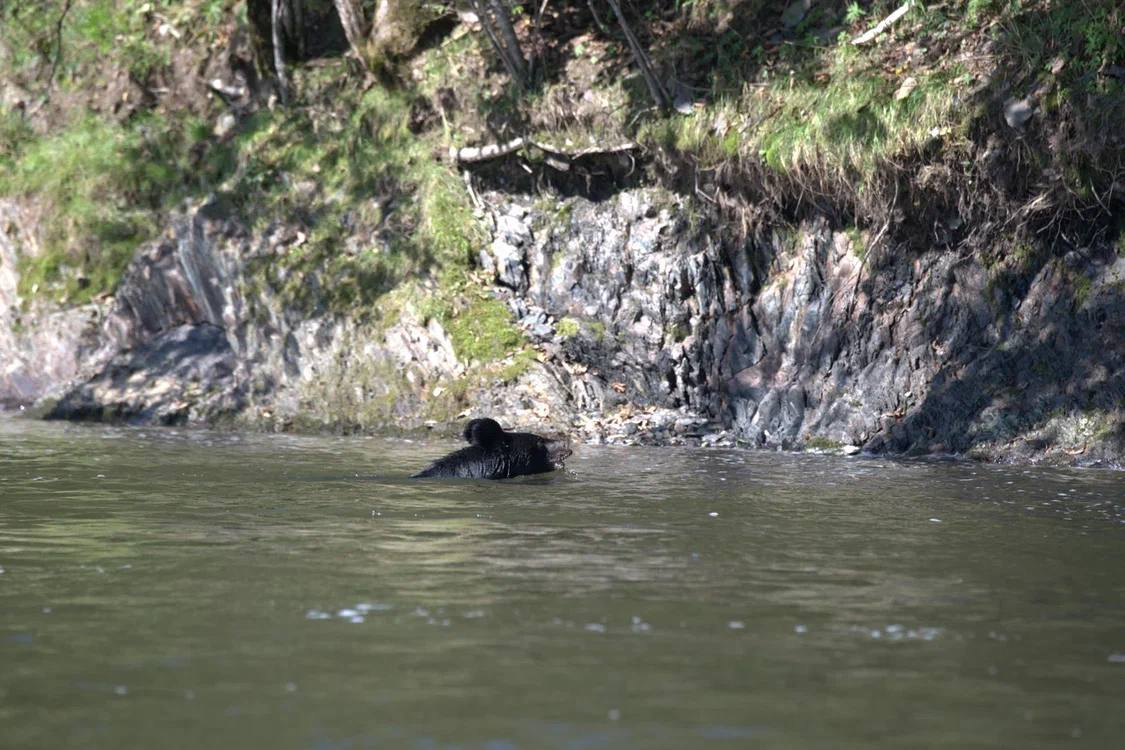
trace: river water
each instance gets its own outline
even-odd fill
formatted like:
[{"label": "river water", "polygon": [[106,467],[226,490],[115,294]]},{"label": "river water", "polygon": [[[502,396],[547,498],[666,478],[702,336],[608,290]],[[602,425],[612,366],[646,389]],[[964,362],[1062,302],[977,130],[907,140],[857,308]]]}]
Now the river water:
[{"label": "river water", "polygon": [[72,425],[0,419],[0,745],[4,748],[379,748],[489,750],[638,748],[1125,747],[1125,476],[1121,473],[716,450],[579,447],[565,473],[501,482],[410,481],[405,476],[454,444],[383,438],[314,438]]}]

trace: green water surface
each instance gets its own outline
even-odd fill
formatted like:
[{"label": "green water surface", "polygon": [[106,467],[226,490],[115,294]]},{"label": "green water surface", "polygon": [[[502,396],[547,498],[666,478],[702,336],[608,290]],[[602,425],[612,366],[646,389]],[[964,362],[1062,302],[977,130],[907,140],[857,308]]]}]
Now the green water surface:
[{"label": "green water surface", "polygon": [[455,445],[382,438],[316,438],[81,426],[0,418],[0,748],[253,748],[474,750],[646,748],[1125,747],[1125,474],[701,449],[579,448],[564,474],[500,482],[411,481],[406,475]]}]

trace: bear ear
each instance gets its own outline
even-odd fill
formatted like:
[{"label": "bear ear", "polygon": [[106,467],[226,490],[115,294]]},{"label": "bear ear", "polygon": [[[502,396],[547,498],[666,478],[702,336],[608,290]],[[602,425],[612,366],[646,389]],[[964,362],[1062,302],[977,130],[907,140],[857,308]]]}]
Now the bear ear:
[{"label": "bear ear", "polygon": [[488,418],[471,420],[466,426],[464,432],[464,438],[472,445],[478,445],[484,447],[488,447],[498,442],[503,434],[503,430],[497,422]]}]

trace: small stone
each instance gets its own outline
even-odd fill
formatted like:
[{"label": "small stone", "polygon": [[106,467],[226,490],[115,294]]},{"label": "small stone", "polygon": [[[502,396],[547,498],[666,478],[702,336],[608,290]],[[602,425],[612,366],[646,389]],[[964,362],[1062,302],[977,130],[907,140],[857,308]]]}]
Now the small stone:
[{"label": "small stone", "polygon": [[781,21],[784,27],[788,29],[795,28],[805,17],[812,5],[812,0],[795,0],[782,12]]},{"label": "small stone", "polygon": [[237,125],[237,118],[231,113],[228,112],[221,115],[217,120],[213,128],[213,132],[214,136],[221,139],[231,133]]},{"label": "small stone", "polygon": [[496,277],[499,282],[513,289],[519,289],[524,283],[526,279],[523,264],[523,253],[519,248],[507,242],[498,239],[493,242],[490,249],[495,263]]},{"label": "small stone", "polygon": [[479,259],[480,267],[488,274],[496,274],[496,265],[490,253],[482,250],[479,254]]},{"label": "small stone", "polygon": [[680,418],[675,420],[673,428],[676,433],[683,434],[693,432],[701,422],[701,420],[694,418],[689,417],[685,418]]},{"label": "small stone", "polygon": [[843,445],[840,450],[843,455],[849,456],[858,454],[863,450],[858,446],[848,444],[850,445]]},{"label": "small stone", "polygon": [[1010,99],[1004,103],[1004,118],[1007,124],[1011,127],[1018,130],[1022,130],[1027,121],[1030,119],[1034,111],[1029,101],[1026,99],[1018,100]]},{"label": "small stone", "polygon": [[905,99],[914,91],[918,84],[917,79],[912,76],[908,76],[903,80],[894,94],[894,100],[899,101]]}]

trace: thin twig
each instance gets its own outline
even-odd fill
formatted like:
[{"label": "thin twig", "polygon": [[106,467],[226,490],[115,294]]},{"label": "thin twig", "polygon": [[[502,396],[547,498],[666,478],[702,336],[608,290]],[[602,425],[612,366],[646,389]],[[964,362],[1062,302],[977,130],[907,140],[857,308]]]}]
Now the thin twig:
[{"label": "thin twig", "polygon": [[524,75],[517,61],[512,57],[512,53],[502,41],[498,35],[495,26],[499,26],[500,20],[495,20],[492,4],[483,0],[474,0],[473,4],[482,27],[512,80],[522,88],[525,84]]},{"label": "thin twig", "polygon": [[468,193],[474,206],[478,209],[483,209],[483,203],[473,187],[472,182],[472,176],[468,170],[464,170],[462,174],[465,185]]},{"label": "thin twig", "polygon": [[54,58],[48,79],[48,88],[53,85],[54,78],[62,58],[62,29],[64,21],[72,6],[73,0],[66,0],[64,7],[55,25],[55,36],[56,46]]},{"label": "thin twig", "polygon": [[596,24],[601,32],[608,37],[612,37],[612,32],[600,17],[596,9],[594,0],[587,0],[587,5]]}]

